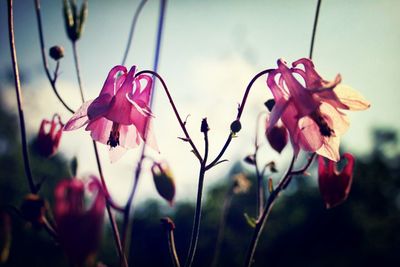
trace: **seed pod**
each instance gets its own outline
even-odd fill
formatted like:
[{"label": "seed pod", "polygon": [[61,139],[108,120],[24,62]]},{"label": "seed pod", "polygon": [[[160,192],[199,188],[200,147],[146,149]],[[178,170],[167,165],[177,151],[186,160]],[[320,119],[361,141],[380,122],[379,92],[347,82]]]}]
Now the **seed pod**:
[{"label": "seed pod", "polygon": [[154,182],[157,190],[161,197],[163,197],[169,204],[172,207],[175,195],[175,181],[170,169],[166,163],[154,163],[151,169],[153,176]]}]

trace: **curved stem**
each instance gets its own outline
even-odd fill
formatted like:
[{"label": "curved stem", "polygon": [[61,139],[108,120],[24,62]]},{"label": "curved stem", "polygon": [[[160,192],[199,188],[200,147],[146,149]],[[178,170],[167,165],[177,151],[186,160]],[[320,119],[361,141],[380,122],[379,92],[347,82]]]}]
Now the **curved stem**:
[{"label": "curved stem", "polygon": [[[249,83],[246,89],[240,105],[238,109],[238,113],[236,119],[236,120],[240,121],[241,116],[243,112],[249,93],[255,81],[262,76],[272,71],[272,69],[268,69],[262,71],[255,75]],[[229,145],[232,139],[232,133],[230,133],[225,143],[220,152],[214,160],[206,166],[206,170],[208,170],[214,166],[218,162],[225,152]]]},{"label": "curved stem", "polygon": [[281,180],[279,184],[275,190],[270,194],[266,205],[257,222],[250,244],[246,258],[244,266],[248,267],[252,266],[254,254],[261,234],[270,213],[274,203],[282,189],[285,182],[288,178],[293,168],[296,157],[293,155],[291,162],[287,171]]},{"label": "curved stem", "polygon": [[[40,0],[35,0],[35,5],[37,21],[39,36],[40,45],[42,58],[43,66],[47,77],[55,94],[58,99],[62,104],[69,112],[74,113],[73,109],[69,107],[59,94],[57,89],[56,86],[56,77],[57,79],[56,72],[55,71],[54,78],[51,77],[51,74],[49,69],[48,64],[45,47],[44,37],[42,24],[40,6]],[[57,62],[57,69],[59,65],[59,62]]]},{"label": "curved stem", "polygon": [[19,118],[21,138],[22,142],[22,149],[25,173],[27,178],[30,190],[34,194],[38,193],[39,188],[35,184],[30,165],[28,147],[26,135],[25,122],[23,109],[22,96],[18,65],[16,52],[14,30],[13,5],[13,0],[8,0],[8,23],[9,37],[11,56],[12,63],[14,75],[14,81],[16,93],[17,102]]},{"label": "curved stem", "polygon": [[314,44],[317,27],[319,14],[320,8],[320,7],[322,0],[318,0],[316,10],[314,21],[312,34],[311,43],[310,47],[309,58],[312,59],[313,53]]},{"label": "curved stem", "polygon": [[148,0],[142,0],[139,4],[135,11],[135,13],[133,17],[129,34],[128,39],[127,45],[124,53],[123,58],[121,65],[125,65],[129,52],[133,38],[134,32],[138,18],[143,8],[147,1]]},{"label": "curved stem", "polygon": [[138,76],[142,74],[150,74],[158,78],[162,85],[170,103],[173,110],[180,126],[187,140],[191,146],[193,150],[193,152],[199,160],[201,162],[203,161],[201,156],[197,148],[193,142],[180,115],[172,98],[165,82],[161,76],[157,73],[153,71],[149,70],[145,70],[137,73],[135,76]]},{"label": "curved stem", "polygon": [[198,190],[197,195],[196,205],[194,217],[194,221],[192,231],[190,244],[188,254],[185,265],[185,267],[189,267],[192,265],[194,258],[198,240],[201,219],[202,199],[203,186],[205,174],[205,164],[202,164],[199,174]]},{"label": "curved stem", "polygon": [[76,41],[72,42],[73,53],[75,66],[77,78],[79,86],[80,95],[82,103],[85,102],[85,98],[83,92],[83,86],[80,72],[79,59],[78,54]]}]

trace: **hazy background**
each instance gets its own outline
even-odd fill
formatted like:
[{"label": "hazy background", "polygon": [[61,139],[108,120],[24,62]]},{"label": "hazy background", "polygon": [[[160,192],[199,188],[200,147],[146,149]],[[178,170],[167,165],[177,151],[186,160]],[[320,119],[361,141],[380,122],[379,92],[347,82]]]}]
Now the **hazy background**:
[{"label": "hazy background", "polygon": [[[289,62],[308,56],[314,14],[317,1],[303,0],[265,1],[185,1],[173,0],[168,2],[162,44],[159,73],[165,78],[183,118],[190,114],[187,125],[198,147],[202,149],[202,137],[199,131],[201,119],[207,116],[211,129],[210,134],[211,158],[218,152],[228,133],[229,125],[236,114],[236,108],[250,79],[259,71],[276,66],[276,59],[283,57]],[[317,70],[328,80],[333,79],[337,73],[341,73],[344,82],[359,90],[373,105],[368,111],[350,114],[351,128],[342,141],[351,152],[364,153],[371,148],[370,129],[374,126],[389,126],[399,131],[399,100],[398,86],[400,79],[398,72],[400,33],[398,29],[400,25],[400,1],[348,0],[337,0],[322,2],[314,53],[314,60]],[[110,1],[98,0],[89,2],[89,15],[84,34],[78,44],[86,99],[96,98],[110,68],[121,63],[133,14],[139,1]],[[35,136],[42,118],[50,118],[54,112],[60,113],[65,123],[70,116],[55,97],[46,78],[42,67],[33,1],[15,0],[15,27],[18,58],[22,73],[27,122],[30,136]],[[177,200],[194,200],[198,167],[188,145],[175,137],[182,135],[163,91],[157,86],[154,107],[155,119],[154,124],[161,154],[150,153],[154,158],[167,160],[171,165],[176,176]],[[59,92],[72,107],[78,108],[80,104],[79,94],[73,65],[71,45],[66,37],[62,15],[62,1],[44,0],[42,4],[42,16],[47,47],[58,44],[64,46],[66,54],[61,63],[61,74],[58,81]],[[139,69],[152,68],[159,2],[150,0],[144,8],[138,22],[127,65],[138,65]],[[253,89],[243,117],[243,128],[224,156],[232,162],[252,152],[256,114],[264,109],[262,103],[271,96],[263,78],[259,80]],[[117,163],[109,164],[107,147],[100,145],[106,177],[114,197],[120,201],[124,200],[129,190],[139,150],[130,151]],[[97,172],[89,134],[82,129],[77,131],[64,133],[60,149],[68,159],[77,154],[79,161],[79,175],[85,175]],[[1,1],[0,9],[0,71],[3,88],[10,74],[10,63],[7,29],[6,1]],[[137,200],[157,197],[150,177],[144,171]],[[206,186],[218,179],[232,164],[228,163],[209,171]],[[5,88],[1,93],[10,111],[16,112],[14,91]],[[265,149],[265,159],[277,159],[279,154]],[[285,149],[283,158],[290,157],[291,149]],[[284,168],[285,162],[278,166]]]}]

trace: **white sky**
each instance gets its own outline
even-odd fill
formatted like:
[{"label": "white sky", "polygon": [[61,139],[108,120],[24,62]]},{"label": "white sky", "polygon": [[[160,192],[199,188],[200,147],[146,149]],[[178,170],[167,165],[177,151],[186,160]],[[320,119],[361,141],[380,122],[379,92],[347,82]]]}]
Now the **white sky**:
[{"label": "white sky", "polygon": [[[308,55],[313,19],[317,1],[305,0],[258,1],[220,1],[169,0],[167,9],[159,72],[167,82],[182,117],[190,114],[187,126],[199,148],[203,148],[202,137],[199,131],[201,119],[206,116],[210,125],[211,159],[216,155],[226,138],[230,124],[236,113],[236,108],[250,79],[261,70],[275,67],[277,59],[283,57],[289,62]],[[322,2],[314,53],[314,61],[317,69],[324,78],[331,80],[337,73],[341,73],[345,83],[357,89],[373,103],[371,109],[365,112],[350,114],[351,127],[342,142],[353,152],[366,152],[370,147],[370,130],[376,126],[388,126],[399,130],[399,89],[400,77],[397,65],[400,60],[400,30],[399,1],[352,0],[326,1]],[[83,78],[87,98],[91,99],[97,96],[109,70],[121,62],[133,13],[138,1],[98,1],[89,2],[89,16],[84,35],[78,44],[80,53]],[[55,111],[62,114],[65,122],[70,116],[57,101],[45,77],[41,63],[33,1],[16,1],[15,14],[17,52],[21,70],[28,73],[29,83],[23,87],[25,97],[28,127],[34,135],[42,118],[50,118]],[[182,134],[163,92],[157,87],[154,110],[156,117],[154,124],[162,155],[152,155],[160,159],[166,159],[171,165],[176,177],[177,189],[177,201],[185,199],[195,200],[198,166],[189,146],[176,138]],[[57,44],[63,45],[67,51],[61,65],[61,74],[58,85],[61,94],[75,109],[80,105],[79,94],[73,66],[71,46],[65,36],[61,7],[62,1],[42,1],[42,14],[47,47]],[[206,186],[215,181],[228,171],[234,162],[252,151],[256,114],[263,109],[263,102],[270,97],[264,80],[260,79],[253,89],[242,120],[244,129],[234,141],[225,157],[231,162],[217,167],[208,173]],[[144,9],[137,26],[128,65],[138,65],[140,69],[152,68],[158,9],[158,1],[149,0]],[[139,150],[131,151],[115,164],[108,164],[107,147],[102,146],[101,153],[107,180],[114,197],[120,201],[124,200],[131,185],[133,170]],[[63,134],[61,150],[67,157],[78,156],[81,175],[97,172],[89,135],[84,129]],[[7,41],[6,0],[0,3],[0,60],[0,73],[4,73],[11,67]],[[143,175],[137,199],[157,198],[151,177]],[[11,110],[15,111],[13,90],[5,93]],[[277,153],[265,151],[266,159],[277,159]],[[286,148],[285,155],[289,155],[291,150]]]}]

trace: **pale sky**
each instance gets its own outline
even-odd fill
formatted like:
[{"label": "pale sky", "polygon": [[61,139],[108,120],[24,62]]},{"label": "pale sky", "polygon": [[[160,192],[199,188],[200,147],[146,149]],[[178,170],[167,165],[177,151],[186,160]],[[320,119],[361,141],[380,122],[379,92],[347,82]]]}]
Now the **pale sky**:
[{"label": "pale sky", "polygon": [[[289,62],[308,56],[313,20],[317,1],[305,0],[259,1],[219,1],[169,0],[167,5],[164,37],[162,43],[159,74],[163,76],[170,89],[182,117],[190,114],[187,125],[195,142],[202,151],[203,147],[202,136],[199,130],[201,119],[207,116],[210,127],[211,159],[216,155],[226,138],[230,124],[236,114],[236,108],[250,79],[261,70],[275,67],[277,58],[284,58]],[[364,153],[370,148],[370,130],[376,126],[390,127],[400,130],[398,115],[400,95],[399,91],[400,77],[398,70],[400,39],[400,1],[348,0],[323,0],[321,8],[314,53],[314,61],[317,70],[327,80],[333,79],[338,72],[342,75],[343,82],[359,90],[372,104],[371,110],[350,114],[351,124],[350,130],[343,138],[343,143],[351,152]],[[121,62],[133,14],[139,1],[122,1],[90,0],[89,5],[89,15],[84,35],[78,44],[86,98],[91,100],[97,96],[109,70]],[[33,1],[15,0],[15,26],[18,57],[21,70],[28,73],[29,83],[22,87],[26,102],[26,115],[31,137],[35,134],[42,118],[50,118],[55,111],[61,114],[65,122],[70,116],[57,101],[45,76],[41,61]],[[155,158],[169,161],[176,178],[177,190],[177,200],[195,200],[198,166],[189,146],[176,138],[183,135],[161,87],[157,87],[153,111],[156,117],[154,121],[155,131],[161,154],[151,153]],[[66,38],[61,9],[62,1],[47,0],[42,2],[42,16],[47,47],[57,44],[63,45],[67,53],[62,62],[58,86],[61,94],[70,105],[76,108],[81,104],[73,65],[71,45]],[[243,129],[228,150],[225,157],[231,162],[217,167],[208,173],[206,187],[228,172],[235,161],[252,152],[256,116],[263,108],[263,102],[271,96],[263,78],[254,87],[242,119]],[[152,68],[158,9],[158,1],[149,0],[139,18],[127,66],[136,65],[141,69]],[[99,145],[108,183],[113,196],[120,201],[124,200],[129,190],[139,150],[131,151],[115,164],[109,164],[107,147]],[[69,158],[76,154],[80,162],[79,175],[86,175],[97,171],[88,132],[81,130],[64,133],[60,150]],[[0,1],[0,74],[2,78],[10,67],[7,27],[6,1]],[[143,175],[137,199],[158,198],[150,175]],[[14,91],[6,90],[3,94],[11,110],[16,112]],[[265,148],[264,159],[279,159],[279,155]],[[286,148],[283,157],[290,156],[290,148]],[[281,161],[280,167],[285,169],[285,163]]]}]

